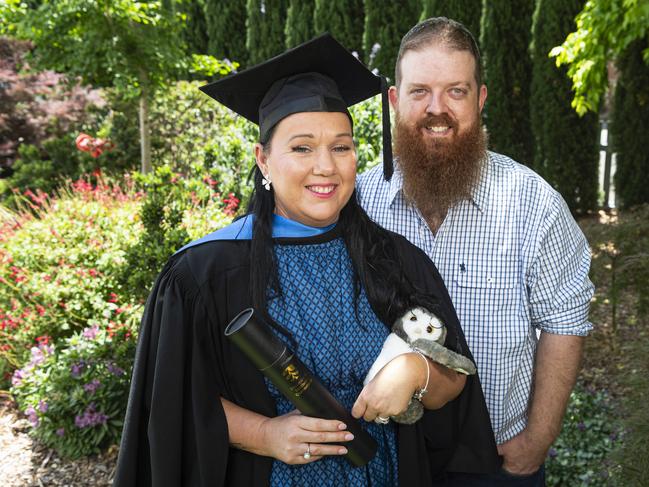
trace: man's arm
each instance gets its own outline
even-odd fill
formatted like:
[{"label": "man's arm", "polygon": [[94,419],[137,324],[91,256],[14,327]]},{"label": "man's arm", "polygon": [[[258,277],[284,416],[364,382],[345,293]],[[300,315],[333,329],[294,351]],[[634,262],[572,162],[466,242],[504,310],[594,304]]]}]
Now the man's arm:
[{"label": "man's arm", "polygon": [[536,355],[533,390],[530,402],[527,427],[517,436],[498,446],[499,453],[504,456],[503,468],[509,472],[522,475],[534,473],[544,463],[548,450],[559,434],[571,391],[575,384],[582,359],[584,336],[559,335],[542,332],[539,341]]}]

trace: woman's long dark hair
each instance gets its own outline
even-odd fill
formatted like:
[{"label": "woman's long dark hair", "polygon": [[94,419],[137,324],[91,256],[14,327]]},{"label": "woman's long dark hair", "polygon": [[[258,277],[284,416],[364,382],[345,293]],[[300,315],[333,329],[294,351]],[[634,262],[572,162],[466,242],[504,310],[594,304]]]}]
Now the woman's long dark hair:
[{"label": "woman's long dark hair", "polygon": [[[392,323],[408,309],[414,306],[423,306],[432,311],[437,310],[437,302],[434,297],[419,291],[405,274],[401,258],[395,247],[394,238],[384,229],[373,222],[359,204],[354,190],[350,199],[341,211],[338,223],[353,265],[355,285],[355,306],[362,286],[375,313],[390,328]],[[247,212],[254,215],[253,231],[250,260],[250,280],[252,288],[253,305],[268,322],[293,341],[289,332],[278,324],[274,323],[267,310],[267,297],[281,295],[281,291],[272,241],[272,219],[275,205],[273,190],[267,191],[262,184],[262,174],[259,168],[254,167],[254,188]],[[267,154],[270,149],[268,141],[262,147]],[[270,133],[268,139],[273,139]]]}]

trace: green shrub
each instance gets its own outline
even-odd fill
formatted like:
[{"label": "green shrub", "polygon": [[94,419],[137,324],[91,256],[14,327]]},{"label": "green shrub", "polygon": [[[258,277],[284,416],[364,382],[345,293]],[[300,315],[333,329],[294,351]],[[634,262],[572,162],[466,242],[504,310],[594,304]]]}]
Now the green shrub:
[{"label": "green shrub", "polygon": [[135,303],[126,297],[116,278],[125,262],[125,251],[136,242],[141,229],[135,218],[140,198],[133,193],[103,182],[94,185],[84,180],[79,180],[71,184],[56,197],[49,197],[46,193],[28,191],[22,203],[29,211],[5,214],[0,240],[0,360],[4,372],[23,363],[31,347],[39,343],[58,340],[86,327],[89,321],[110,312],[111,301],[119,302],[122,307]]},{"label": "green shrub", "polygon": [[60,347],[41,345],[31,349],[31,361],[23,368],[15,371],[12,381],[13,385],[11,391],[19,406],[32,424],[31,434],[47,446],[56,449],[59,454],[74,458],[99,452],[102,448],[119,442],[127,402],[132,363],[136,345],[135,332],[141,307],[122,311],[117,322],[109,318],[88,321],[89,327],[62,341]]},{"label": "green shrub", "polygon": [[550,450],[546,463],[547,484],[553,486],[608,486],[608,465],[604,460],[618,440],[619,433],[614,418],[614,409],[610,399],[603,391],[595,392],[578,385],[571,395],[561,434]]},{"label": "green shrub", "polygon": [[[138,176],[138,184],[148,192],[144,195],[127,182],[123,188],[106,183],[100,176],[97,185],[83,179],[70,184],[56,196],[51,197],[40,191],[30,192],[21,200],[25,209],[19,213],[0,208],[0,365],[5,383],[12,382],[12,393],[32,424],[34,436],[63,455],[73,457],[90,454],[118,441],[126,405],[138,323],[146,291],[163,261],[182,244],[228,224],[240,201],[232,194],[222,195],[217,190],[217,183],[207,175],[202,178],[183,178],[164,166],[150,176]],[[136,289],[137,283],[146,283],[145,287]],[[143,262],[134,262],[134,256],[141,258]],[[123,283],[126,274],[133,277]],[[153,258],[155,266],[147,267]]]},{"label": "green shrub", "polygon": [[356,144],[358,163],[357,172],[361,173],[366,170],[381,162],[382,158],[382,122],[381,95],[377,96],[351,107],[350,112],[354,121],[354,139]]},{"label": "green shrub", "polygon": [[62,184],[67,179],[77,179],[83,174],[92,173],[100,164],[88,154],[77,150],[75,144],[76,133],[71,133],[63,136],[49,139],[43,142],[41,147],[25,144],[20,146],[17,159],[12,167],[13,173],[8,180],[7,190],[5,197],[5,205],[16,206],[20,197],[16,195],[16,190],[20,195],[28,189],[32,191],[39,190],[50,193]]},{"label": "green shrub", "polygon": [[145,195],[140,211],[140,216],[144,229],[135,245],[128,249],[121,279],[123,286],[129,290],[129,294],[143,300],[147,296],[156,276],[170,256],[177,250],[190,241],[213,231],[227,224],[239,208],[239,199],[232,193],[224,195],[219,192],[219,183],[208,174],[201,177],[183,176],[175,172],[168,166],[160,166],[153,173],[146,175],[136,174],[136,180]]}]

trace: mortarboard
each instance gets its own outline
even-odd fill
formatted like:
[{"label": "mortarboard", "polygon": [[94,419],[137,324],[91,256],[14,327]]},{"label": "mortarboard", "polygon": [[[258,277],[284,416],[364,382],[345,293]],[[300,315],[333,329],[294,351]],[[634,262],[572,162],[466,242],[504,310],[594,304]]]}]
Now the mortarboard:
[{"label": "mortarboard", "polygon": [[324,34],[257,65],[201,87],[203,92],[260,127],[260,139],[264,141],[272,127],[284,118],[294,113],[320,111],[349,113],[346,108],[382,92],[384,177],[388,180],[392,177],[392,158],[387,83],[385,78],[374,74],[329,34]]}]

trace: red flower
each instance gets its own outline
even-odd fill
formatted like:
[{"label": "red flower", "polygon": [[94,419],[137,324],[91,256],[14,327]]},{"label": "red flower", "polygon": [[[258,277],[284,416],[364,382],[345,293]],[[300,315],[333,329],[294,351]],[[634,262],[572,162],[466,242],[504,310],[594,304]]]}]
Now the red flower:
[{"label": "red flower", "polygon": [[203,177],[203,181],[213,188],[218,184],[218,181],[217,181],[213,179],[208,176]]},{"label": "red flower", "polygon": [[[94,138],[89,135],[81,132],[76,139],[76,145],[78,149],[85,152],[89,152],[92,157],[95,158],[99,157],[104,151],[109,150],[113,147],[113,144],[109,141],[97,138]],[[99,172],[96,176],[98,177],[101,173]]]},{"label": "red flower", "polygon": [[108,302],[115,303],[118,301],[118,297],[116,293],[112,292],[111,292],[109,297]]},{"label": "red flower", "polygon": [[36,337],[36,340],[39,345],[47,345],[50,343],[51,339],[52,338],[47,335],[44,335]]},{"label": "red flower", "polygon": [[229,193],[228,197],[224,198],[223,201],[226,205],[224,212],[226,214],[232,216],[236,211],[241,200],[235,197],[234,193]]}]

